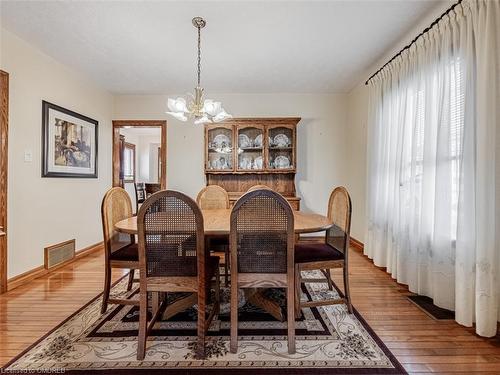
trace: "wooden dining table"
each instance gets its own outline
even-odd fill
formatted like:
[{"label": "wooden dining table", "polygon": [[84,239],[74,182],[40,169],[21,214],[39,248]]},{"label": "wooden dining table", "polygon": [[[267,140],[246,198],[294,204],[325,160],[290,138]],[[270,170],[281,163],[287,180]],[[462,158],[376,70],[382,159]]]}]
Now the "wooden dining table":
[{"label": "wooden dining table", "polygon": [[[231,209],[213,209],[209,210],[202,210],[204,221],[204,232],[206,236],[223,235],[229,235],[230,229],[230,219]],[[333,222],[325,216],[314,213],[309,213],[298,211],[293,211],[294,215],[294,228],[295,234],[299,234],[319,232],[329,229],[333,224]],[[117,231],[130,234],[137,234],[137,215],[118,222],[114,225]]]},{"label": "wooden dining table", "polygon": [[[229,235],[230,231],[230,223],[231,209],[213,209],[209,210],[202,210],[204,221],[204,232],[207,237],[216,236]],[[296,235],[307,233],[311,233],[324,231],[333,226],[333,222],[326,216],[314,213],[294,211],[294,231]],[[263,309],[280,321],[284,321],[284,316],[278,303],[265,297],[260,289],[254,288],[245,290],[245,299],[252,304],[257,306]],[[130,234],[138,234],[137,215],[115,223],[115,229],[120,232]],[[168,306],[163,316],[165,320],[191,305],[196,303],[196,295],[193,294],[192,298],[184,299],[182,303],[183,304]]]}]

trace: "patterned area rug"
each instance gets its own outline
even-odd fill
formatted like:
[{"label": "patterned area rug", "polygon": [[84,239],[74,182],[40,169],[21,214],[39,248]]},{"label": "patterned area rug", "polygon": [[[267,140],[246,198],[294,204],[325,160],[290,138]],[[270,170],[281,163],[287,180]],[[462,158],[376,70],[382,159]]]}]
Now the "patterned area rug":
[{"label": "patterned area rug", "polygon": [[[358,313],[348,314],[346,307],[342,305],[303,309],[303,316],[296,321],[297,354],[289,355],[287,351],[286,322],[280,322],[258,308],[241,300],[239,327],[239,345],[237,354],[229,354],[229,303],[221,305],[221,313],[211,325],[207,344],[208,359],[198,361],[194,357],[193,345],[196,335],[196,306],[176,315],[168,320],[157,322],[148,339],[145,361],[136,361],[138,314],[138,307],[110,305],[106,314],[100,315],[100,295],[74,314],[18,357],[11,361],[3,370],[28,373],[40,372],[119,373],[124,374],[140,372],[151,373],[158,372],[172,374],[208,373],[217,374],[241,373],[326,374],[347,373],[372,374],[406,374],[404,369]],[[337,290],[329,291],[325,284],[309,284],[303,288],[302,298],[312,300],[339,295]],[[114,284],[112,294],[138,299],[138,291],[126,292],[127,277]],[[284,308],[286,303],[283,290],[271,289],[266,292]],[[229,300],[229,289],[223,289],[223,300]]]}]

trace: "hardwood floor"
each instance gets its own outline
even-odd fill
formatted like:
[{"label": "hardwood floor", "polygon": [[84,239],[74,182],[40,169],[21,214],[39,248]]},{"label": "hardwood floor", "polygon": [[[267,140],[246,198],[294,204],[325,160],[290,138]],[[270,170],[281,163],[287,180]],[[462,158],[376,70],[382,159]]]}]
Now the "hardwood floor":
[{"label": "hardwood floor", "polygon": [[[350,260],[350,279],[353,305],[361,314],[410,373],[469,374],[473,373],[490,374],[500,374],[500,338],[484,339],[474,334],[474,330],[448,321],[434,321],[405,298],[409,293],[406,287],[397,283],[384,271],[376,267],[358,251],[351,249]],[[83,305],[102,291],[103,279],[103,253],[95,253],[62,268],[54,273],[35,280],[28,285],[20,287],[0,296],[0,365],[4,364],[46,333]],[[341,273],[338,269],[334,273],[336,285],[342,286]],[[113,280],[117,279],[123,274],[113,271]]]}]

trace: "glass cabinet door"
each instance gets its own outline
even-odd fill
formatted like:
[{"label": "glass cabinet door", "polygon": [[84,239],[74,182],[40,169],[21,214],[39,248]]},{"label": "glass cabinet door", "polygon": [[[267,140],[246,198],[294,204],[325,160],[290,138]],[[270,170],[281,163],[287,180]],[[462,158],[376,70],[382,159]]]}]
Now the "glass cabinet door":
[{"label": "glass cabinet door", "polygon": [[285,127],[270,127],[268,130],[268,140],[267,145],[268,149],[267,166],[268,169],[277,170],[289,170],[295,168],[295,161],[294,146],[295,144],[293,128]]},{"label": "glass cabinet door", "polygon": [[237,171],[260,171],[264,169],[264,152],[263,154],[264,146],[264,128],[256,126],[242,126],[237,128],[237,141],[238,145],[237,152]]},{"label": "glass cabinet door", "polygon": [[219,127],[209,128],[207,132],[207,148],[208,146],[206,161],[206,169],[213,171],[225,171],[229,172],[234,170],[233,161],[233,132],[232,127],[224,127]]}]

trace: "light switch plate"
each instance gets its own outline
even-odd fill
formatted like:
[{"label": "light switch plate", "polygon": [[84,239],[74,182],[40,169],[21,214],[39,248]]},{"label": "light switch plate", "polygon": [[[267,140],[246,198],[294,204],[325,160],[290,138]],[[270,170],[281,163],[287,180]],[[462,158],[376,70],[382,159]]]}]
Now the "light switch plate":
[{"label": "light switch plate", "polygon": [[32,151],[30,150],[25,150],[24,153],[24,161],[27,162],[32,162],[33,158]]}]

